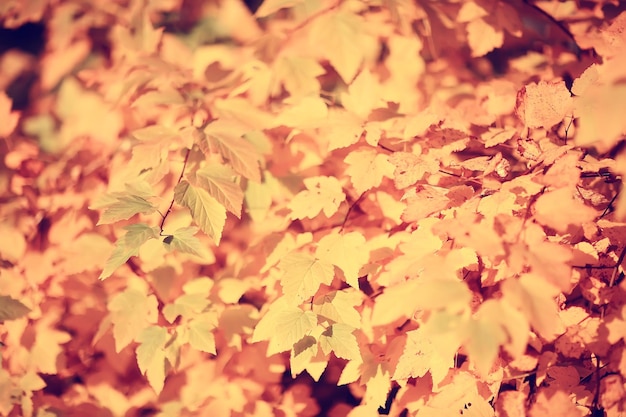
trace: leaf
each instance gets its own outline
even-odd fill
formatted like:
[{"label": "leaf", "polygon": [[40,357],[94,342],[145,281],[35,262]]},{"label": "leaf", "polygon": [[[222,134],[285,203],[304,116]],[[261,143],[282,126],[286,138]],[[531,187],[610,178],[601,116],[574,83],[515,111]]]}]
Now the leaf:
[{"label": "leaf", "polygon": [[265,340],[269,341],[267,352],[268,356],[292,349],[296,343],[300,340],[317,325],[317,317],[311,310],[303,310],[298,307],[292,306],[284,299],[280,298],[272,304],[270,308],[256,325],[252,337],[251,342],[255,343]]},{"label": "leaf", "polygon": [[138,213],[146,214],[150,214],[156,211],[156,207],[150,202],[139,196],[128,195],[118,197],[117,201],[109,206],[101,216],[98,225],[105,224],[109,224],[121,220],[126,220]]},{"label": "leaf", "polygon": [[125,184],[125,192],[117,192],[105,195],[100,198],[100,202],[95,202],[89,209],[105,208],[105,210],[101,215],[97,225],[113,223],[120,220],[126,220],[139,213],[146,214],[155,213],[157,209],[148,199],[154,197],[154,193],[150,185],[142,181]]},{"label": "leaf", "polygon": [[198,293],[191,293],[189,294],[184,294],[180,296],[172,303],[164,306],[162,311],[165,318],[169,323],[173,323],[179,315],[186,319],[192,318],[196,316],[209,306],[210,302],[207,298],[208,294]]},{"label": "leaf", "polygon": [[341,11],[334,13],[328,13],[314,20],[311,25],[310,44],[313,48],[318,48],[339,74],[345,83],[349,84],[353,80],[365,58],[374,55],[378,48],[378,44],[366,31],[362,18],[353,13]]},{"label": "leaf", "polygon": [[574,142],[577,146],[586,147],[593,146],[597,148],[600,153],[607,152],[615,146],[622,140],[624,131],[626,131],[626,119],[622,116],[626,111],[626,103],[621,99],[626,93],[626,85],[622,84],[606,85],[588,89],[583,96],[575,98],[575,112],[579,126],[575,134]]},{"label": "leaf", "polygon": [[357,311],[355,307],[360,305],[363,301],[360,291],[347,289],[332,291],[320,297],[316,297],[312,307],[314,312],[320,317],[331,321],[335,323],[343,323],[355,328],[361,328],[361,314]]},{"label": "leaf", "polygon": [[305,336],[294,345],[290,355],[290,366],[292,377],[294,378],[308,367],[311,361],[318,353],[318,342],[313,336]]},{"label": "leaf", "polygon": [[197,184],[204,189],[230,212],[241,218],[241,211],[244,195],[243,191],[236,181],[235,173],[226,165],[212,164],[201,168],[196,172]]},{"label": "leaf", "polygon": [[266,17],[284,8],[290,8],[295,6],[304,2],[304,0],[264,0],[261,5],[256,11],[255,16],[258,18]]},{"label": "leaf", "polygon": [[295,219],[312,218],[316,217],[322,210],[327,217],[329,217],[336,213],[340,204],[345,200],[345,195],[339,182],[335,177],[320,176],[308,177],[303,180],[306,190],[299,192],[291,201],[287,206],[291,211],[291,217]]},{"label": "leaf", "polygon": [[[251,143],[245,140],[242,136],[236,133],[240,129],[236,122],[232,121],[224,121],[218,120],[208,125],[204,130],[209,148],[217,151],[238,173],[247,178],[257,182],[261,182],[260,168],[260,156],[257,151]],[[201,148],[206,154],[206,146],[201,146]],[[239,128],[238,130],[233,130],[233,124]]]},{"label": "leaf", "polygon": [[300,97],[312,94],[319,94],[321,86],[317,77],[323,75],[325,72],[324,68],[314,59],[306,57],[283,55],[274,62],[274,73],[278,80],[281,80],[285,88],[291,97]]},{"label": "leaf", "polygon": [[9,320],[14,320],[22,317],[28,314],[31,310],[19,301],[9,296],[0,295],[0,323]]},{"label": "leaf", "polygon": [[211,257],[211,256],[207,248],[202,244],[198,238],[194,236],[198,232],[198,227],[186,227],[174,231],[172,235],[170,235],[164,239],[164,246],[170,251],[176,250],[185,253],[187,253],[201,257],[206,259]]},{"label": "leaf", "polygon": [[559,188],[542,194],[535,203],[535,217],[539,223],[546,225],[562,233],[566,232],[570,225],[580,226],[582,224],[593,221],[597,217],[598,213],[596,210],[586,205],[573,197],[571,188]]},{"label": "leaf", "polygon": [[119,352],[134,340],[149,324],[157,322],[158,312],[158,303],[155,295],[148,295],[140,290],[134,288],[130,288],[115,295],[109,302],[107,307],[111,314],[111,318],[113,326],[113,334],[115,341],[116,351]]},{"label": "leaf", "polygon": [[539,84],[533,83],[527,85],[518,91],[515,111],[517,115],[525,124],[528,128],[538,128],[540,127],[549,128],[562,121],[565,116],[571,111],[572,105],[572,100],[571,95],[564,82],[551,82],[541,81]]},{"label": "leaf", "polygon": [[285,299],[297,305],[308,299],[314,295],[322,284],[330,285],[334,277],[334,269],[332,265],[307,254],[296,252],[291,252],[280,261],[279,268],[284,272],[281,278],[281,282]]},{"label": "leaf", "polygon": [[326,355],[333,351],[336,357],[349,360],[360,360],[361,356],[358,341],[353,333],[355,329],[348,325],[341,323],[335,323],[328,327],[322,334],[319,339],[320,346]]},{"label": "leaf", "polygon": [[435,352],[432,342],[428,336],[421,328],[406,332],[406,341],[402,355],[400,357],[392,378],[394,380],[405,380],[411,378],[421,378],[430,370],[433,357]]},{"label": "leaf", "polygon": [[502,46],[504,39],[504,33],[501,28],[497,28],[488,23],[484,19],[478,18],[469,22],[466,27],[468,38],[468,43],[472,53],[472,57],[480,57],[485,55],[493,50]]},{"label": "leaf", "polygon": [[189,342],[194,349],[215,355],[217,355],[215,341],[215,337],[213,331],[216,327],[217,321],[215,317],[211,314],[206,315],[206,314],[188,322]]},{"label": "leaf", "polygon": [[107,260],[104,268],[99,277],[100,281],[106,279],[118,268],[127,262],[131,256],[138,256],[140,247],[149,240],[158,238],[160,231],[158,227],[151,227],[145,224],[140,224],[127,225],[123,228],[128,231],[124,236],[120,237],[116,242],[112,255]]},{"label": "leaf", "polygon": [[453,312],[461,311],[466,309],[471,298],[471,294],[465,283],[450,279],[432,279],[424,281],[417,278],[386,288],[382,294],[376,298],[372,318],[372,325],[376,326],[389,324],[403,317],[409,317],[418,309],[427,311],[442,309]]},{"label": "leaf", "polygon": [[366,241],[363,235],[359,232],[352,232],[343,234],[334,232],[323,237],[319,242],[315,253],[317,258],[330,264],[337,266],[343,271],[346,282],[351,286],[357,289],[359,288],[358,283],[359,271],[369,260],[369,253],[366,248]]},{"label": "leaf", "polygon": [[0,91],[0,119],[4,121],[0,125],[0,138],[8,137],[15,129],[17,126],[20,118],[20,114],[15,111],[11,111],[12,104],[12,100],[7,95],[5,91]]},{"label": "leaf", "polygon": [[156,326],[150,326],[141,331],[137,337],[137,341],[139,345],[136,350],[137,364],[142,374],[147,376],[149,384],[153,388],[157,395],[160,394],[164,386],[166,360],[165,347],[168,337],[168,332],[164,327]]},{"label": "leaf", "polygon": [[395,187],[399,189],[407,188],[423,178],[426,173],[436,173],[439,169],[439,162],[424,155],[418,155],[408,152],[395,152],[388,157],[389,162],[394,166],[393,176]]},{"label": "leaf", "polygon": [[350,177],[355,190],[359,195],[366,191],[381,184],[383,177],[393,178],[394,171],[394,167],[389,161],[387,155],[378,152],[374,149],[367,148],[353,151],[344,159],[348,167],[345,171]]},{"label": "leaf", "polygon": [[539,335],[548,341],[552,341],[559,335],[565,332],[564,327],[558,314],[558,308],[555,301],[555,297],[559,292],[558,288],[548,282],[542,277],[532,274],[527,273],[521,275],[519,279],[511,278],[505,280],[502,285],[503,299],[521,312]]},{"label": "leaf", "polygon": [[189,209],[195,223],[219,245],[226,219],[226,211],[224,207],[204,189],[194,186],[185,180],[183,180],[174,188],[174,200],[179,204]]}]

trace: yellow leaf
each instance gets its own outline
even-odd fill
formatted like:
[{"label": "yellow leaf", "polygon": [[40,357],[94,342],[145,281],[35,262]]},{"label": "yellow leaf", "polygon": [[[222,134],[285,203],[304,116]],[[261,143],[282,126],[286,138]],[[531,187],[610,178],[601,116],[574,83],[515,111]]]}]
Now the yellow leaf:
[{"label": "yellow leaf", "polygon": [[217,354],[216,350],[215,337],[213,331],[217,325],[217,317],[212,313],[206,313],[189,322],[188,324],[189,336],[189,344],[195,349],[215,355]]},{"label": "yellow leaf", "polygon": [[320,317],[331,321],[335,323],[343,323],[355,328],[361,328],[361,315],[354,307],[361,304],[363,300],[360,292],[347,288],[343,290],[332,291],[320,297],[315,297],[313,305],[313,311]]},{"label": "yellow leaf", "polygon": [[308,177],[303,180],[306,190],[299,192],[288,205],[293,219],[314,218],[322,211],[328,218],[337,212],[339,205],[346,199],[341,185],[336,177],[320,176],[316,177]]},{"label": "yellow leaf", "polygon": [[151,326],[144,329],[138,334],[137,339],[139,345],[136,350],[137,364],[142,374],[146,376],[150,385],[158,395],[162,390],[164,385],[166,360],[164,348],[169,334],[165,328],[158,326]]},{"label": "yellow leaf", "polygon": [[103,280],[110,276],[116,269],[126,263],[131,256],[137,256],[139,252],[139,248],[148,240],[158,238],[159,234],[159,227],[150,227],[145,224],[134,224],[124,227],[128,232],[116,241],[115,247],[112,254],[106,262],[105,266],[98,279]]},{"label": "yellow leaf", "polygon": [[255,327],[251,341],[254,343],[265,340],[269,341],[267,352],[268,356],[285,351],[289,350],[309,332],[317,325],[317,316],[310,310],[306,311],[293,306],[281,297],[273,303],[268,311],[260,320]]},{"label": "yellow leaf", "polygon": [[399,359],[392,380],[405,380],[409,378],[418,378],[422,377],[430,370],[432,357],[435,353],[432,343],[429,337],[425,334],[421,328],[406,333],[406,343],[402,354]]},{"label": "yellow leaf", "polygon": [[304,336],[302,339],[295,343],[290,355],[290,368],[293,379],[299,374],[304,371],[318,352],[318,342],[313,336]]},{"label": "yellow leaf", "polygon": [[237,182],[235,173],[227,165],[211,164],[199,169],[196,173],[198,185],[205,189],[213,197],[229,211],[234,214],[241,219],[241,209],[243,202],[244,194],[241,188]]},{"label": "yellow leaf", "polygon": [[349,84],[355,76],[364,60],[372,56],[376,56],[379,48],[378,42],[371,35],[366,32],[362,18],[351,12],[340,11],[335,13],[327,13],[314,20],[311,24],[310,44],[312,48],[318,50],[321,55],[328,59],[331,64],[345,82]]},{"label": "yellow leaf", "polygon": [[502,287],[503,299],[523,313],[534,329],[538,334],[548,341],[554,340],[559,335],[565,332],[564,326],[559,317],[558,310],[555,299],[559,292],[558,288],[540,276],[529,273],[520,275],[519,279],[511,278],[504,281]]},{"label": "yellow leaf", "polygon": [[393,178],[394,171],[395,167],[389,162],[387,155],[378,152],[372,147],[353,151],[344,159],[348,167],[345,171],[350,177],[355,190],[359,195],[366,191],[381,184],[383,177]]},{"label": "yellow leaf", "polygon": [[319,241],[316,253],[317,258],[340,268],[343,272],[347,283],[358,290],[358,283],[359,271],[369,260],[369,253],[366,248],[366,240],[360,232],[353,232],[342,234],[335,231],[325,236]]},{"label": "yellow leaf", "polygon": [[334,277],[334,269],[332,265],[324,261],[303,253],[291,252],[283,258],[279,264],[279,268],[283,271],[281,282],[285,299],[297,305],[308,299],[314,295],[322,284],[330,285]]},{"label": "yellow leaf", "polygon": [[113,326],[113,334],[115,341],[116,351],[119,352],[130,343],[134,340],[137,335],[151,323],[155,323],[158,316],[158,301],[154,295],[149,295],[138,289],[130,288],[122,292],[117,294],[108,302],[108,309],[111,315],[111,319]]},{"label": "yellow leaf", "polygon": [[195,187],[185,180],[183,180],[175,187],[174,194],[174,198],[177,203],[189,209],[195,223],[219,245],[226,218],[226,211],[224,207],[203,188]]},{"label": "yellow leaf", "polygon": [[325,354],[329,354],[332,350],[336,357],[349,360],[357,360],[361,359],[359,345],[355,336],[353,333],[355,329],[351,326],[341,323],[335,323],[328,327],[322,334],[319,339],[320,346]]},{"label": "yellow leaf", "polygon": [[207,148],[216,150],[238,173],[247,178],[259,182],[261,181],[260,169],[260,156],[255,148],[252,144],[242,137],[245,131],[241,131],[242,123],[232,120],[220,120],[211,123],[204,129],[206,144],[200,146],[203,152],[207,153]]},{"label": "yellow leaf", "polygon": [[291,97],[301,97],[311,94],[315,95],[320,93],[320,83],[316,77],[324,74],[325,70],[316,60],[306,57],[282,55],[274,63],[274,73],[278,80],[282,81],[285,88]]}]

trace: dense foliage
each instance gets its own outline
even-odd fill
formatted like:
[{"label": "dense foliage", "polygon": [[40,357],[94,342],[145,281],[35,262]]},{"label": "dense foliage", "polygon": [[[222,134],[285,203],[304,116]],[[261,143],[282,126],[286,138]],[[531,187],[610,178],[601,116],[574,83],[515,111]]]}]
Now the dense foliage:
[{"label": "dense foliage", "polygon": [[379,416],[452,416],[561,417],[626,415],[626,288],[623,265],[626,252],[626,192],[622,191],[626,167],[626,12],[618,1],[378,0],[268,0],[248,7],[239,0],[5,0],[0,3],[3,45],[0,49],[0,251],[0,415],[17,416]]}]

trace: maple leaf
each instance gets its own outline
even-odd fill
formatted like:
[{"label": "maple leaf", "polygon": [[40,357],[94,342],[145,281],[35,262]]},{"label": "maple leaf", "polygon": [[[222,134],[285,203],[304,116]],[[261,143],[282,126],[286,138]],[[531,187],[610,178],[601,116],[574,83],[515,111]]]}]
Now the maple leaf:
[{"label": "maple leaf", "polygon": [[138,334],[152,323],[156,322],[158,314],[158,303],[155,295],[149,295],[137,288],[129,288],[124,291],[115,295],[108,303],[108,309],[111,315],[111,319],[113,326],[113,334],[115,341],[116,351],[119,352],[125,347],[133,341]]},{"label": "maple leaf", "polygon": [[287,300],[280,298],[273,303],[267,312],[256,325],[251,340],[253,343],[265,340],[269,340],[267,351],[268,356],[292,349],[295,343],[299,341],[317,325],[317,318],[316,314],[309,310],[303,310],[290,304]]},{"label": "maple leaf", "polygon": [[174,303],[168,304],[163,308],[163,315],[168,322],[173,323],[179,315],[186,319],[190,319],[196,316],[209,306],[210,302],[207,298],[207,294],[191,292],[193,293],[187,293],[177,297]]},{"label": "maple leaf", "polygon": [[9,296],[0,295],[0,323],[9,320],[14,320],[24,316],[28,314],[31,310],[19,301]]},{"label": "maple leaf", "polygon": [[118,268],[127,262],[131,256],[138,256],[140,247],[146,242],[151,239],[158,239],[160,231],[158,227],[151,227],[145,224],[139,223],[123,227],[128,232],[116,241],[112,255],[107,260],[104,268],[99,277],[102,281],[107,278]]},{"label": "maple leaf", "polygon": [[359,195],[366,191],[381,184],[383,177],[393,178],[394,166],[388,161],[388,156],[377,152],[375,149],[367,148],[351,151],[344,161],[348,164],[346,172],[350,177],[355,190]]},{"label": "maple leaf", "polygon": [[358,360],[361,358],[359,345],[355,336],[353,333],[355,329],[353,327],[343,323],[335,323],[328,327],[321,335],[319,339],[320,346],[324,353],[328,354],[332,351],[339,358],[350,360]]},{"label": "maple leaf", "polygon": [[337,212],[339,206],[346,198],[340,183],[335,177],[321,176],[309,177],[303,180],[306,189],[296,194],[287,207],[291,210],[291,217],[295,219],[312,218],[316,217],[322,210],[327,217],[330,217]]},{"label": "maple leaf", "polygon": [[165,351],[165,345],[168,339],[168,332],[164,327],[156,326],[151,326],[144,329],[138,334],[136,339],[139,344],[136,350],[137,363],[140,370],[147,378],[150,385],[158,395],[162,390],[164,385],[165,377],[166,358]]},{"label": "maple leaf", "polygon": [[331,264],[303,253],[295,252],[291,252],[280,260],[279,267],[283,272],[281,279],[281,283],[285,297],[284,298],[297,305],[313,296],[317,291],[321,284],[331,285],[334,275],[334,270]]},{"label": "maple leaf", "polygon": [[187,253],[201,257],[201,258],[210,259],[211,255],[205,246],[203,246],[199,239],[194,236],[198,231],[198,227],[187,227],[178,229],[171,234],[165,237],[163,241],[165,247],[170,251],[176,250],[183,253]]},{"label": "maple leaf", "polygon": [[235,179],[235,173],[226,165],[211,164],[203,167],[196,171],[196,180],[199,186],[203,188],[230,212],[241,218],[241,209],[243,202],[244,194],[241,188],[237,183]]},{"label": "maple leaf", "polygon": [[346,282],[351,286],[358,289],[359,269],[369,261],[369,254],[365,245],[366,241],[363,235],[359,232],[340,233],[335,231],[323,237],[318,243],[315,254],[317,258],[338,267],[343,271]]},{"label": "maple leaf", "polygon": [[226,219],[226,211],[224,207],[203,188],[193,186],[187,180],[183,180],[174,188],[174,200],[179,204],[189,209],[195,223],[219,245]]},{"label": "maple leaf", "polygon": [[571,111],[572,103],[571,95],[564,82],[550,82],[542,81],[538,84],[534,83],[527,85],[518,91],[516,107],[516,113],[528,128],[537,128],[542,127],[549,128],[556,124],[561,122],[566,115]]}]

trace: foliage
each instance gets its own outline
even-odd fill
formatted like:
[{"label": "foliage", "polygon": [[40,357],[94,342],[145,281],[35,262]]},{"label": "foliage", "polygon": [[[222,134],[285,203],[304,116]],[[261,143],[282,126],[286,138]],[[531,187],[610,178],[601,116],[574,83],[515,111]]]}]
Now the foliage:
[{"label": "foliage", "polygon": [[265,0],[254,13],[239,1],[10,1],[0,4],[0,19],[7,34],[30,21],[46,27],[42,51],[7,49],[0,57],[0,313],[3,368],[0,372],[0,415],[313,416],[490,416],[619,416],[626,405],[626,288],[623,265],[626,252],[625,138],[626,126],[626,13],[617,1]]}]

